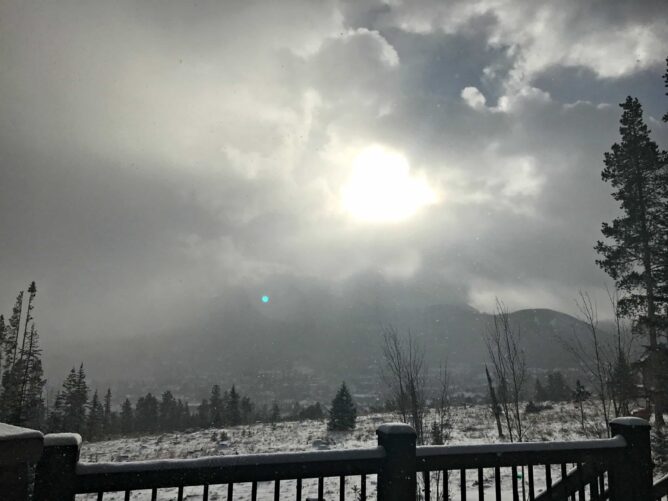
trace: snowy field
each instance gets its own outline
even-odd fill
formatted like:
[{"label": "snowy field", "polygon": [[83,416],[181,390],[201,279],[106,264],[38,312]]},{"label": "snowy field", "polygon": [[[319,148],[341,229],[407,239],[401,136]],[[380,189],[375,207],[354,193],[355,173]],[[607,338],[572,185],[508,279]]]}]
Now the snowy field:
[{"label": "snowy field", "polygon": [[[263,424],[223,429],[228,438],[221,440],[222,429],[202,430],[190,433],[168,434],[121,439],[83,444],[81,462],[110,462],[174,458],[197,458],[201,456],[303,451],[369,447],[376,446],[375,429],[383,422],[396,421],[396,417],[390,414],[374,414],[358,418],[356,431],[346,433],[327,433],[325,421],[284,422],[275,425]],[[553,409],[526,415],[527,441],[577,440],[585,438],[581,428],[578,411],[571,403],[556,404]],[[449,445],[491,443],[498,441],[494,422],[488,407],[484,406],[453,407]],[[338,477],[325,482],[325,500],[338,499],[339,491]],[[258,484],[258,500],[274,500],[273,482]],[[317,498],[317,481],[304,480],[302,499]],[[281,499],[295,499],[295,481],[281,481]],[[250,485],[234,484],[234,500],[250,500]],[[227,500],[226,486],[210,486],[209,500]],[[185,487],[184,500],[202,499],[202,487]],[[359,478],[347,478],[347,499],[353,500],[359,485]],[[468,471],[467,489],[477,499],[477,473]],[[502,475],[504,499],[510,495],[511,471],[504,469]],[[458,472],[450,472],[451,495],[459,493],[460,478]],[[158,499],[177,500],[177,489],[160,489]],[[485,470],[484,484],[492,496],[494,470]],[[369,476],[367,480],[367,492],[369,499],[375,499],[375,477]],[[136,491],[131,494],[131,500],[150,500],[150,491]],[[535,470],[536,489],[544,485],[544,470]],[[109,493],[104,495],[104,500],[123,500],[123,493]],[[436,491],[436,472],[433,476],[432,499]],[[552,474],[553,481],[560,477],[557,466]],[[593,409],[588,409],[590,423],[594,423]],[[77,499],[96,499],[92,496],[78,496]]]}]

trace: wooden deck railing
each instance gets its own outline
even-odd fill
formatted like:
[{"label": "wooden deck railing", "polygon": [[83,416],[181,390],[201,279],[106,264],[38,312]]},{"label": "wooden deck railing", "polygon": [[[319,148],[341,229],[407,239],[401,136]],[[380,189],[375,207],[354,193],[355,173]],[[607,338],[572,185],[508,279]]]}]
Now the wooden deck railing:
[{"label": "wooden deck railing", "polygon": [[[42,450],[37,462],[34,445],[42,446],[41,434],[30,435],[33,456],[17,453],[21,448],[14,439],[11,445],[17,464],[5,470],[6,463],[0,463],[0,500],[71,501],[79,494],[92,494],[97,500],[105,500],[105,493],[121,491],[123,499],[129,500],[134,491],[146,491],[152,500],[161,499],[165,489],[171,489],[168,499],[184,500],[188,486],[199,486],[198,499],[239,499],[239,488],[244,487],[243,499],[317,499],[401,501],[447,499],[558,499],[596,499],[653,501],[668,494],[668,480],[662,479],[653,486],[648,422],[637,418],[620,418],[611,423],[612,438],[586,441],[452,446],[416,446],[415,432],[408,425],[388,424],[378,427],[378,447],[363,449],[294,453],[207,457],[198,459],[143,461],[119,463],[83,463],[79,461],[80,437],[74,434],[45,435]],[[24,473],[20,481],[10,479],[15,471],[28,471],[30,463],[35,467],[33,492],[28,488],[15,489],[18,484],[29,486],[30,480]],[[225,497],[210,495],[210,487],[222,485]],[[10,442],[0,437],[0,458],[6,458],[1,449]],[[354,497],[345,498],[352,483],[356,486]],[[337,489],[325,489],[325,481],[331,487],[333,477]],[[260,482],[264,490],[259,492]]]}]

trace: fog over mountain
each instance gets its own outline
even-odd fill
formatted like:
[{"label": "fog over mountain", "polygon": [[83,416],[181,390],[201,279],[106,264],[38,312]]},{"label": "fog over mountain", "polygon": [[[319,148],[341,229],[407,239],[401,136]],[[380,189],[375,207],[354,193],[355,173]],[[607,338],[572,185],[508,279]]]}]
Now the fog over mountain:
[{"label": "fog over mountain", "polygon": [[[257,368],[296,362],[337,371],[337,353],[357,367],[378,354],[379,326],[389,322],[423,337],[457,363],[480,363],[484,354],[478,333],[497,296],[527,324],[527,350],[541,350],[544,330],[530,326],[569,324],[570,318],[541,308],[575,314],[573,299],[580,289],[590,291],[606,317],[605,274],[596,267],[593,245],[600,236],[600,224],[613,218],[618,208],[601,176],[603,154],[618,137],[619,103],[630,93],[640,98],[654,139],[664,147],[668,144],[668,126],[659,119],[667,108],[662,79],[668,42],[668,10],[663,0],[584,2],[580,0],[517,2],[489,0],[210,2],[0,2],[0,311],[9,314],[17,291],[35,279],[39,290],[36,313],[49,378],[59,380],[63,370],[80,360],[101,377],[167,376],[188,371],[216,371],[220,366]],[[556,351],[544,350],[544,364],[553,364]]]},{"label": "fog over mountain", "polygon": [[[83,356],[94,379],[111,383],[136,380],[177,384],[198,379],[232,381],[247,377],[254,381],[260,371],[305,372],[328,382],[365,376],[379,379],[383,329],[390,327],[414,336],[426,348],[427,365],[436,370],[444,362],[457,373],[475,373],[479,375],[488,358],[484,337],[492,325],[492,316],[462,303],[429,304],[416,301],[416,295],[411,293],[403,300],[404,293],[390,287],[377,276],[368,276],[343,291],[334,292],[312,284],[308,289],[282,282],[283,292],[272,297],[267,304],[251,290],[239,288],[203,306],[201,319],[190,326],[180,327],[158,334],[135,337],[120,336],[85,345],[69,343],[49,347],[49,367],[53,373],[63,373]],[[529,368],[543,370],[572,367],[577,364],[562,347],[558,337],[587,336],[587,325],[576,318],[550,309],[524,309],[511,314],[512,325],[518,330]]]}]

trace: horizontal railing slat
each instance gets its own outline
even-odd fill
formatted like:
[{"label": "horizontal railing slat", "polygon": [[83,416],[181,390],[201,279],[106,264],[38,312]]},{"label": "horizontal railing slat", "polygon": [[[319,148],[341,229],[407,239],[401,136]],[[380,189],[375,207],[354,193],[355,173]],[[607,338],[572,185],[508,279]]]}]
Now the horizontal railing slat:
[{"label": "horizontal railing slat", "polygon": [[477,468],[504,467],[534,464],[550,464],[588,462],[596,463],[602,460],[608,460],[618,454],[622,454],[627,444],[623,437],[617,436],[613,438],[575,442],[539,442],[481,445],[443,446],[421,446],[416,449],[416,471],[454,469],[464,467],[473,469]]},{"label": "horizontal railing slat", "polygon": [[132,489],[133,490],[197,485],[254,482],[307,478],[377,474],[385,457],[385,450],[381,447],[336,451],[322,451],[299,453],[264,454],[214,457],[180,460],[164,460],[117,463],[81,463],[77,465],[75,491],[79,493]]}]

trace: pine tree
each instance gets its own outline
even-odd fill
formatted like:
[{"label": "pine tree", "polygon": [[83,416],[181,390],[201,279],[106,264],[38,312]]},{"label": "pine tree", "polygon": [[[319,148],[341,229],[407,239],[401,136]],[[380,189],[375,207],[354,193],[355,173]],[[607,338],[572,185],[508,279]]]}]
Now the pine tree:
[{"label": "pine tree", "polygon": [[241,422],[244,424],[249,424],[251,421],[253,413],[253,404],[248,396],[244,396],[241,400],[240,406],[241,418]]},{"label": "pine tree", "polygon": [[225,399],[221,398],[220,386],[216,384],[212,386],[211,395],[209,401],[209,407],[210,421],[208,426],[219,427],[223,426],[224,414],[224,400]]},{"label": "pine tree", "polygon": [[356,423],[356,408],[353,402],[352,397],[344,381],[332,401],[329,415],[328,430],[335,431],[354,430]]},{"label": "pine tree", "polygon": [[548,394],[546,390],[541,383],[539,378],[536,378],[535,388],[534,393],[534,400],[538,402],[544,402],[549,399]]},{"label": "pine tree", "polygon": [[[6,330],[7,328],[5,324],[5,320],[4,315],[0,315],[0,379],[3,372],[4,350],[6,335]],[[1,392],[1,386],[0,389]]]},{"label": "pine tree", "polygon": [[135,412],[135,427],[136,431],[152,433],[156,432],[158,428],[158,419],[159,415],[157,399],[149,392],[145,397],[140,397],[137,402]]},{"label": "pine tree", "polygon": [[229,394],[227,394],[228,398],[226,399],[225,412],[225,420],[227,425],[232,426],[236,426],[241,423],[240,402],[240,396],[236,389],[234,384],[230,390]]},{"label": "pine tree", "polygon": [[73,367],[65,380],[61,394],[63,395],[63,431],[84,434],[86,422],[86,409],[88,401],[88,389],[83,363],[77,372]]},{"label": "pine tree", "polygon": [[272,425],[280,421],[281,416],[280,411],[280,409],[277,402],[275,401],[272,403],[272,407],[271,412],[269,418]]},{"label": "pine tree", "polygon": [[87,419],[86,436],[88,440],[93,441],[100,438],[103,430],[104,422],[104,409],[99,399],[97,390],[96,389],[90,403]]},{"label": "pine tree", "polygon": [[209,401],[208,399],[203,399],[198,408],[197,414],[197,418],[199,427],[203,428],[207,428],[211,426],[211,412]]},{"label": "pine tree", "polygon": [[159,428],[163,431],[174,431],[178,425],[178,414],[177,403],[171,391],[167,390],[162,395],[159,407]]},{"label": "pine tree", "polygon": [[570,399],[572,393],[566,382],[562,373],[558,371],[556,371],[549,374],[547,383],[546,392],[550,401],[565,401]]},{"label": "pine tree", "polygon": [[24,302],[24,290],[17,297],[8,325],[5,325],[4,317],[0,318],[0,364],[1,371],[0,406],[0,419],[15,425],[41,428],[44,423],[44,404],[42,395],[45,383],[41,361],[41,351],[39,347],[39,338],[32,313],[37,289],[34,281],[28,287],[28,298],[22,335],[20,333]]},{"label": "pine tree", "polygon": [[46,428],[49,433],[55,433],[63,431],[64,403],[64,394],[58,391],[55,397],[54,402],[47,417],[47,421]]},{"label": "pine tree", "polygon": [[120,430],[122,435],[127,435],[133,432],[135,428],[134,423],[134,414],[132,405],[129,399],[127,397],[122,405],[121,409],[120,420]]},{"label": "pine tree", "polygon": [[24,291],[21,291],[17,297],[5,331],[4,360],[4,370],[2,374],[0,397],[0,420],[12,424],[18,424],[19,415],[20,413],[18,405],[19,401],[21,364],[17,364],[19,343],[20,323],[23,307]]},{"label": "pine tree", "polygon": [[112,394],[110,388],[108,388],[106,394],[105,393],[104,406],[103,431],[105,435],[109,436],[112,432],[112,415],[111,404]]},{"label": "pine tree", "polygon": [[576,401],[580,412],[581,427],[586,433],[586,426],[584,408],[584,402],[590,398],[591,394],[585,388],[578,379],[576,383],[575,391],[573,393],[574,400]]},{"label": "pine tree", "polygon": [[431,441],[432,445],[444,445],[444,440],[443,431],[441,427],[437,421],[433,421],[431,427]]},{"label": "pine tree", "polygon": [[657,296],[660,257],[666,253],[666,239],[665,230],[660,223],[665,214],[666,194],[665,177],[662,173],[661,153],[655,142],[650,139],[650,131],[644,122],[642,108],[638,100],[629,96],[621,106],[623,111],[620,123],[621,143],[613,144],[611,151],[605,153],[605,167],[602,172],[602,179],[610,183],[615,190],[611,196],[620,203],[623,215],[610,223],[603,223],[602,232],[608,243],[598,241],[594,249],[603,257],[596,262],[615,282],[618,289],[626,294],[618,302],[621,315],[638,317],[639,325],[648,333],[650,349],[656,349],[660,310],[666,307],[668,298]]}]

